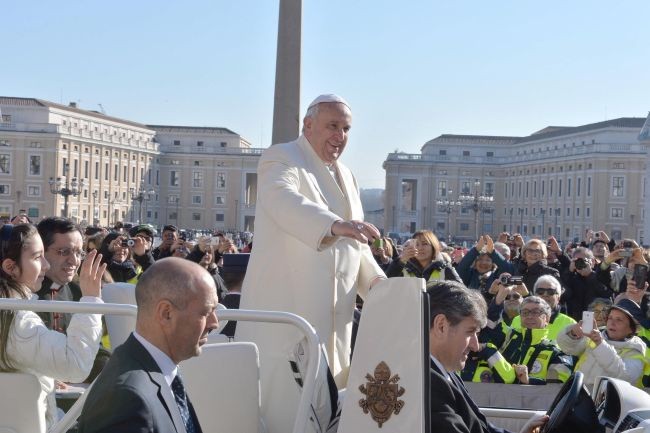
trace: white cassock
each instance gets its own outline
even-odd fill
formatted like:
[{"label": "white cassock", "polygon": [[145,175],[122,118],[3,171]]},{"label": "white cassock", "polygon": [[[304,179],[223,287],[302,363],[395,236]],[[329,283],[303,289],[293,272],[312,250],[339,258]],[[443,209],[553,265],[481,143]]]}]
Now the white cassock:
[{"label": "white cassock", "polygon": [[[242,290],[241,309],[254,309],[287,311],[302,316],[315,327],[328,358],[330,368],[339,389],[345,388],[349,366],[352,319],[357,291],[364,298],[373,279],[385,275],[375,261],[368,246],[353,239],[331,236],[331,225],[338,220],[364,220],[357,184],[350,170],[339,162],[335,163],[337,182],[305,137],[301,135],[296,141],[271,146],[262,155],[258,168],[258,197],[256,207],[254,244]],[[289,325],[261,324],[238,322],[235,338],[240,341],[254,341],[260,349],[262,409],[270,433],[287,433],[292,429],[299,392],[288,363],[295,346],[301,339],[299,332]]]}]

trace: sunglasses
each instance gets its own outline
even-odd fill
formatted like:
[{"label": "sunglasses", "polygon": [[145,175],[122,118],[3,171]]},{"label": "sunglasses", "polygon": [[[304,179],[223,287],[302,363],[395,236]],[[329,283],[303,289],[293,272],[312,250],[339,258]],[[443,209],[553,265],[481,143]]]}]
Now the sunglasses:
[{"label": "sunglasses", "polygon": [[521,297],[521,295],[517,293],[512,293],[514,294],[507,295],[505,298],[505,300],[519,300]]},{"label": "sunglasses", "polygon": [[555,289],[551,288],[538,288],[535,290],[535,294],[538,295],[542,296],[546,295],[549,296],[556,295],[557,293],[557,291]]}]

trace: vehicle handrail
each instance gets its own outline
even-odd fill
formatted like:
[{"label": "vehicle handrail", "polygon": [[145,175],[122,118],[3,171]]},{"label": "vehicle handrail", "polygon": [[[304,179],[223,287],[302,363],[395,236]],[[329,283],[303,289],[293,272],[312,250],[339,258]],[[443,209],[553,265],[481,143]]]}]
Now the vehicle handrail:
[{"label": "vehicle handrail", "polygon": [[[322,354],[319,348],[319,338],[313,326],[303,318],[293,313],[276,311],[234,310],[219,310],[219,318],[223,320],[253,321],[288,324],[296,327],[306,336],[308,344],[309,361],[305,374],[303,388],[292,433],[301,433],[305,431],[309,415],[309,409],[314,391]],[[37,312],[55,312],[72,313],[130,315],[134,316],[138,313],[135,305],[103,303],[94,303],[62,301],[29,300],[13,299],[0,299],[0,309],[13,310],[27,310]],[[51,428],[50,433],[64,433],[70,428],[81,412],[86,393],[84,393],[72,406],[61,420]]]}]

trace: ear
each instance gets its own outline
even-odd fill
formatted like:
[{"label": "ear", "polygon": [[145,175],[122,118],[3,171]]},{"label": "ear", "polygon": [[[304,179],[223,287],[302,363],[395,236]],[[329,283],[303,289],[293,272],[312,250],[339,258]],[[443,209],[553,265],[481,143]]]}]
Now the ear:
[{"label": "ear", "polygon": [[310,134],[313,122],[313,117],[305,117],[303,121],[303,132],[306,136]]},{"label": "ear", "polygon": [[6,258],[8,259],[3,260],[2,263],[2,268],[5,273],[15,278],[15,274],[18,269],[19,271],[19,268],[16,262],[12,259]]},{"label": "ear", "polygon": [[161,327],[166,327],[166,325],[170,324],[172,319],[173,313],[173,306],[167,299],[162,299],[156,304],[155,311],[155,320],[159,323]]},{"label": "ear", "polygon": [[434,317],[431,328],[430,332],[438,337],[445,335],[449,328],[450,324],[448,320],[444,314],[440,313]]}]

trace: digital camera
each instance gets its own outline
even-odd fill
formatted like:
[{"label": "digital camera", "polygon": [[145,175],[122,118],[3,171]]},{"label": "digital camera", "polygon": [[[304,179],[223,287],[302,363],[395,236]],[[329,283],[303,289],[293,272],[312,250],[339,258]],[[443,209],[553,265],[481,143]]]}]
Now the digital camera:
[{"label": "digital camera", "polygon": [[522,283],[523,281],[523,277],[521,276],[514,276],[502,275],[500,278],[500,283],[505,286],[517,285]]},{"label": "digital camera", "polygon": [[588,265],[585,259],[583,258],[577,258],[574,263],[576,270],[581,270],[587,268]]},{"label": "digital camera", "polygon": [[135,245],[135,241],[134,240],[129,238],[130,239],[122,239],[121,243],[121,247],[132,247]]}]

